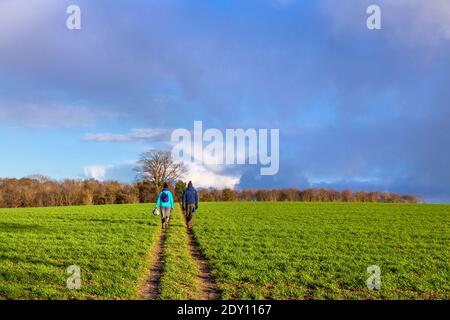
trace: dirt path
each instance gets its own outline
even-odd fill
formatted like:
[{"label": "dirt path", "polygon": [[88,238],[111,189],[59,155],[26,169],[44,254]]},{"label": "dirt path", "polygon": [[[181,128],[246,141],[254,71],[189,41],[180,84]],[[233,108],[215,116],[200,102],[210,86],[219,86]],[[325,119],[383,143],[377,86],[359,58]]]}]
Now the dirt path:
[{"label": "dirt path", "polygon": [[[195,280],[195,272],[192,280],[196,294],[189,299],[214,300],[218,300],[221,296],[216,284],[211,274],[207,259],[203,254],[199,245],[192,231],[187,229],[186,227],[182,227],[181,229],[171,231],[186,232],[189,251],[186,254],[185,259],[191,260],[197,266],[198,272],[198,281]],[[161,298],[161,280],[164,275],[164,265],[163,256],[165,248],[173,251],[173,237],[171,237],[172,241],[166,242],[167,232],[161,231],[152,255],[147,277],[141,289],[140,296],[142,300],[156,300]],[[180,222],[185,221],[184,217],[180,217]],[[185,240],[181,240],[186,244]],[[187,239],[183,237],[180,239]]]},{"label": "dirt path", "polygon": [[189,245],[191,253],[193,260],[198,267],[199,271],[199,277],[200,283],[199,290],[201,294],[203,300],[216,300],[220,299],[220,292],[217,287],[215,282],[211,275],[209,266],[208,265],[208,261],[203,254],[197,241],[196,240],[192,230],[188,230]]},{"label": "dirt path", "polygon": [[160,282],[163,272],[163,261],[162,259],[166,234],[164,231],[162,231],[157,243],[156,248],[152,257],[151,268],[150,268],[148,276],[142,289],[141,296],[142,300],[154,300],[158,299],[160,292]]}]

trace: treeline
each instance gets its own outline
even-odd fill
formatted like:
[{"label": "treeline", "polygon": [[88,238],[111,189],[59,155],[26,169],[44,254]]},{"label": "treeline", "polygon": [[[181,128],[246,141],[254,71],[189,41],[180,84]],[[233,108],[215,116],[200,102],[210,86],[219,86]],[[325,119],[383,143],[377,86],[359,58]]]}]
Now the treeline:
[{"label": "treeline", "polygon": [[[137,182],[132,184],[120,183],[115,181],[103,182],[95,180],[68,180],[56,181],[40,175],[27,178],[17,179],[0,179],[0,207],[8,208],[57,206],[84,205],[119,204],[146,203],[155,201],[157,194],[157,189],[148,182]],[[349,190],[340,191],[321,189],[308,189],[304,190],[290,189],[254,190],[240,190],[226,189],[220,190],[212,188],[208,189],[198,189],[200,201],[206,202],[211,201],[303,201],[344,202],[401,202],[416,203],[420,201],[419,197],[408,195],[400,195],[396,193],[364,192],[353,192]],[[173,188],[175,200],[179,201],[185,185],[181,180]]]},{"label": "treeline", "polygon": [[289,201],[312,202],[376,202],[399,203],[416,203],[421,202],[420,198],[414,195],[401,195],[397,193],[385,192],[370,192],[362,191],[354,192],[351,190],[346,190],[340,191],[332,189],[312,188],[301,190],[292,188],[280,189],[255,189],[235,190],[226,188],[222,190],[214,189],[203,189],[199,190],[199,197],[201,201]]},{"label": "treeline", "polygon": [[21,207],[61,206],[80,205],[121,204],[128,203],[136,203],[140,200],[137,186],[115,182],[101,182],[94,180],[70,180],[56,181],[43,177],[32,177],[34,178],[10,179],[0,179],[0,207],[16,208]]}]

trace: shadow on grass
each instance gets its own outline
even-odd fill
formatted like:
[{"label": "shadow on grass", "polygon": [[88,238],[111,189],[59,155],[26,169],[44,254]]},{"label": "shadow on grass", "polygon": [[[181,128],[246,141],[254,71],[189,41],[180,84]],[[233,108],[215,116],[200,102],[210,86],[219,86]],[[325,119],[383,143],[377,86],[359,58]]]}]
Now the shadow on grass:
[{"label": "shadow on grass", "polygon": [[[11,252],[11,256],[8,251],[0,254],[0,263],[11,263],[15,265],[31,265],[36,268],[37,267],[43,267],[41,266],[49,267],[53,267],[64,272],[66,267],[72,263],[63,260],[59,261],[53,261],[48,259],[36,257],[24,256],[15,256],[14,253],[16,252]],[[6,272],[1,275],[5,276]]]},{"label": "shadow on grass", "polygon": [[47,230],[46,227],[34,224],[24,224],[16,223],[0,222],[0,232],[25,232],[34,231],[41,232]]},{"label": "shadow on grass", "polygon": [[92,218],[88,217],[84,218],[64,217],[59,217],[55,218],[56,220],[73,221],[87,223],[97,223],[118,224],[138,224],[143,225],[147,224],[152,221],[153,221],[153,217],[148,216],[150,217],[149,218],[144,220],[140,219],[125,219],[103,218]]}]

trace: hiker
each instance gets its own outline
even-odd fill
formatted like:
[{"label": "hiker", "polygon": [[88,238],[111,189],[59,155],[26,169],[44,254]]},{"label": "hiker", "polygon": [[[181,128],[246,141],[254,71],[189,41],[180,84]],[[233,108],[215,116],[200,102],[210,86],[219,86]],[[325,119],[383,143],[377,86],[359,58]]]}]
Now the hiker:
[{"label": "hiker", "polygon": [[192,229],[194,211],[195,212],[198,208],[198,194],[191,181],[189,181],[187,189],[184,191],[182,199],[182,208],[185,212],[188,229]]},{"label": "hiker", "polygon": [[161,213],[162,230],[166,230],[169,223],[171,210],[174,208],[174,202],[173,197],[171,192],[168,188],[168,184],[164,183],[163,189],[158,196],[158,198],[155,207],[156,210],[160,205]]}]

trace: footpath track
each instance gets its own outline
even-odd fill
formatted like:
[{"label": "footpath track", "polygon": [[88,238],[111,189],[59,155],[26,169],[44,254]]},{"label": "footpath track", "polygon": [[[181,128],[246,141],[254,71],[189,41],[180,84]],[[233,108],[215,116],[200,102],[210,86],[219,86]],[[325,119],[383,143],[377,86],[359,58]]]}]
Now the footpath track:
[{"label": "footpath track", "polygon": [[195,300],[215,300],[220,299],[220,293],[211,274],[208,260],[202,252],[201,248],[195,238],[194,232],[187,229],[185,217],[178,204],[172,212],[170,223],[167,231],[161,231],[158,241],[151,256],[150,268],[144,284],[141,289],[140,297],[144,300],[174,300],[178,299]]}]

